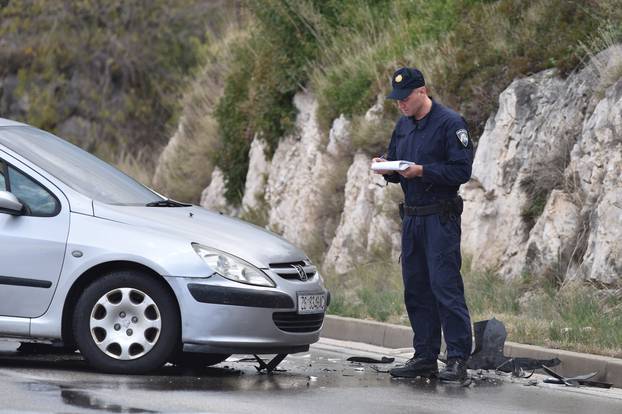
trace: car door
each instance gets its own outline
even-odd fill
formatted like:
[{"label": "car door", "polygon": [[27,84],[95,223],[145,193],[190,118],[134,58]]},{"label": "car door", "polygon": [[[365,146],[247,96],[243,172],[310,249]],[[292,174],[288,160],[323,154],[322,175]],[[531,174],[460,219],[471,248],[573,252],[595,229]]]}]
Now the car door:
[{"label": "car door", "polygon": [[27,166],[0,151],[0,191],[11,191],[25,207],[24,215],[15,216],[0,212],[0,316],[29,317],[37,317],[43,314],[49,306],[61,272],[65,253],[70,221],[69,204],[63,193],[43,177]]}]

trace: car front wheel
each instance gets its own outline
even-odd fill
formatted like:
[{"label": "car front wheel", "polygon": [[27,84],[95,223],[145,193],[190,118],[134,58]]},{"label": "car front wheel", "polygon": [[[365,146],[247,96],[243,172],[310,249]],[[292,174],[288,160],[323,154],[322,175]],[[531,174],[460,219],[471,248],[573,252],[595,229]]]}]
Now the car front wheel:
[{"label": "car front wheel", "polygon": [[73,320],[74,337],[81,353],[90,364],[99,370],[112,373],[137,374],[154,370],[162,366],[175,350],[179,340],[180,324],[179,311],[175,300],[161,281],[145,273],[133,271],[118,271],[106,275],[91,283],[83,292],[76,305]]}]

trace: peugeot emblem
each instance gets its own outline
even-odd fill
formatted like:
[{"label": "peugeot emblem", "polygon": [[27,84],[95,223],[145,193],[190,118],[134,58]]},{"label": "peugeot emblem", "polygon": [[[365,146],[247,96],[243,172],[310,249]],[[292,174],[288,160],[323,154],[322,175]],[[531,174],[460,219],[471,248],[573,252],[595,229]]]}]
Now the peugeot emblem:
[{"label": "peugeot emblem", "polygon": [[299,279],[302,281],[307,281],[308,279],[308,277],[302,266],[298,265],[291,265],[297,270],[299,277]]}]

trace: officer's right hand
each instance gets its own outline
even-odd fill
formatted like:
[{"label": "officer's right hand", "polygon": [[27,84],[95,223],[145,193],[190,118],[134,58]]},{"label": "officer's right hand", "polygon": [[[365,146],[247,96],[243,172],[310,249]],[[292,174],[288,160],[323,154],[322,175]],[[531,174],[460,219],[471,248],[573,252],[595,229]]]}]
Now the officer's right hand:
[{"label": "officer's right hand", "polygon": [[[382,175],[385,175],[393,173],[395,171],[387,170],[374,170],[374,173]],[[380,162],[384,162],[386,161],[384,158],[376,157],[372,159],[372,163]]]}]

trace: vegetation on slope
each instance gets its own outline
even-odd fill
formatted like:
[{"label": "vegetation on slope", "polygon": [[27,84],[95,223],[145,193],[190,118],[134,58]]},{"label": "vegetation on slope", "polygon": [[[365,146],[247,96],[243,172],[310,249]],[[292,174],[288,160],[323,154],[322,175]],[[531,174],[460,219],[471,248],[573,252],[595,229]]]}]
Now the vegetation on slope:
[{"label": "vegetation on slope", "polygon": [[[462,269],[465,286],[465,295],[473,323],[494,317],[504,322],[508,331],[508,340],[530,344],[604,355],[622,358],[622,288],[598,289],[594,286],[584,285],[578,282],[560,282],[550,278],[541,278],[526,274],[520,280],[508,281],[493,272],[473,270],[467,257]],[[410,326],[403,304],[403,291],[399,263],[387,262],[386,258],[376,258],[369,263],[362,265],[345,275],[328,275],[327,282],[332,294],[332,302],[328,312],[338,315],[377,320]]]},{"label": "vegetation on slope", "polygon": [[[227,80],[217,116],[223,145],[219,156],[227,181],[227,199],[236,204],[241,200],[247,168],[249,142],[257,135],[262,136],[274,151],[279,138],[291,130],[295,114],[291,98],[295,92],[308,88],[313,90],[319,102],[318,119],[324,131],[328,131],[331,121],[342,113],[349,117],[361,116],[375,101],[377,95],[386,93],[393,70],[402,65],[418,66],[423,70],[435,97],[464,114],[475,137],[482,131],[485,121],[496,108],[498,95],[515,78],[555,66],[563,74],[577,67],[585,55],[584,45],[599,37],[605,29],[619,39],[621,32],[622,2],[618,0],[569,1],[565,0],[444,0],[431,2],[422,0],[375,1],[355,0],[250,0],[248,9],[255,21],[249,41],[241,45]],[[387,143],[379,142],[376,132],[371,141],[359,139],[355,144],[368,153],[375,153]],[[396,112],[388,106],[379,132],[389,135]],[[365,131],[370,127],[359,121],[358,126]]]},{"label": "vegetation on slope", "polygon": [[132,158],[139,158],[142,163],[152,167],[156,155],[166,142],[177,120],[181,90],[188,78],[202,61],[202,46],[205,42],[206,27],[214,20],[213,13],[214,3],[209,4],[199,0],[108,1],[88,0],[56,1],[34,0],[5,0],[0,3],[0,115],[20,120],[60,134],[109,161],[133,164]]}]

